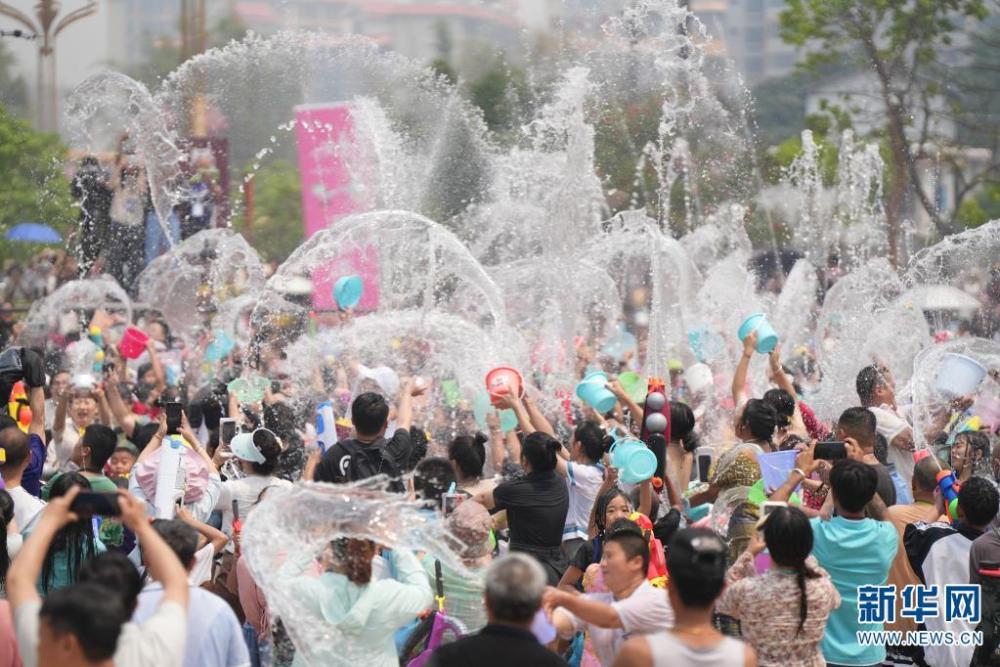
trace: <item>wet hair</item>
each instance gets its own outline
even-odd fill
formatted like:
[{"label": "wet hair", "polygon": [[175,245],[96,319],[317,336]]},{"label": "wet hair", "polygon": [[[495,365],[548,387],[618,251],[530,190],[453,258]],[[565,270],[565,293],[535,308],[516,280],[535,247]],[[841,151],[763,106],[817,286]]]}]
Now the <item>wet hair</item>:
[{"label": "wet hair", "polygon": [[641,556],[643,564],[642,571],[644,575],[648,569],[650,560],[649,544],[638,525],[629,519],[618,519],[608,529],[604,541],[605,545],[612,543],[618,544],[624,551],[627,561]]},{"label": "wet hair", "polygon": [[[97,555],[91,518],[83,518],[64,526],[57,532],[50,545],[43,561],[40,578],[43,595],[50,592],[55,571],[55,557],[61,553],[65,553],[65,565],[68,571],[68,578],[71,583],[75,582],[82,563]],[[78,486],[85,491],[91,490],[91,485],[88,479],[78,472],[60,474],[50,485],[49,498],[51,499],[63,496],[74,486]]]},{"label": "wet hair", "polygon": [[792,507],[778,507],[767,517],[763,530],[765,542],[774,563],[782,567],[794,569],[800,596],[799,607],[799,624],[796,635],[802,632],[808,613],[808,600],[806,586],[806,579],[813,579],[821,577],[819,573],[806,566],[805,562],[811,552],[813,545],[813,532],[808,518],[800,509]]},{"label": "wet hair", "polygon": [[979,451],[981,460],[984,461],[989,460],[991,451],[989,438],[984,432],[970,431],[961,433],[956,436],[956,440],[962,437],[966,442],[968,451],[967,456],[970,465],[974,463],[973,453]]},{"label": "wet hair", "polygon": [[877,431],[877,421],[873,412],[865,407],[852,407],[843,411],[837,421],[837,427],[848,436],[858,441],[864,448],[874,448]]},{"label": "wet hair", "polygon": [[875,400],[875,393],[879,386],[884,385],[882,370],[877,365],[870,365],[861,369],[856,378],[856,391],[862,406],[869,407],[873,405]]},{"label": "wet hair", "polygon": [[199,534],[193,527],[179,520],[172,520],[158,519],[152,522],[152,527],[167,544],[178,558],[185,570],[193,564],[198,548],[198,542]]},{"label": "wet hair", "polygon": [[56,636],[74,635],[85,657],[92,662],[110,660],[114,655],[123,624],[128,621],[129,615],[116,596],[109,596],[106,588],[95,584],[80,584],[52,592],[45,599],[39,612],[39,619],[48,625]]},{"label": "wet hair", "polygon": [[133,562],[125,555],[117,551],[108,551],[98,555],[82,564],[78,573],[78,583],[97,584],[111,592],[119,597],[127,611],[132,611],[137,607],[138,598],[143,586],[142,577]]},{"label": "wet hair", "polygon": [[592,513],[591,524],[595,527],[598,536],[603,537],[607,528],[605,524],[605,517],[608,507],[613,499],[621,497],[632,506],[629,496],[619,488],[615,487],[607,491],[597,498],[593,506]]},{"label": "wet hair", "polygon": [[605,437],[605,433],[597,423],[590,421],[585,421],[578,425],[574,431],[573,439],[581,445],[584,455],[591,461],[598,462],[602,457],[605,450],[604,445]]},{"label": "wet hair", "polygon": [[809,445],[809,439],[797,434],[789,434],[779,443],[778,447],[779,451],[789,451],[794,449],[797,445],[802,444]]},{"label": "wet hair", "polygon": [[[0,489],[0,529],[2,529],[2,535],[6,536],[7,532],[7,527],[14,517],[14,501],[8,492],[4,489]],[[7,548],[6,539],[0,539],[0,588],[2,588],[6,580],[7,572],[11,563],[11,558]]]},{"label": "wet hair", "polygon": [[428,502],[433,502],[435,506],[440,507],[443,501],[442,497],[456,480],[455,471],[448,459],[440,457],[431,457],[420,461],[416,466],[413,477],[414,490],[418,498]]},{"label": "wet hair", "polygon": [[669,405],[670,430],[671,440],[681,442],[685,451],[692,452],[700,446],[700,439],[695,431],[696,421],[694,413],[688,404],[670,400]]},{"label": "wet hair", "polygon": [[914,465],[913,478],[913,484],[917,488],[927,492],[933,492],[938,486],[936,475],[943,467],[939,461],[933,456],[927,456]]},{"label": "wet hair", "polygon": [[557,458],[557,453],[561,448],[561,444],[550,435],[537,431],[525,437],[522,446],[522,457],[530,463],[532,472],[539,473],[551,471],[556,468]]},{"label": "wet hair", "polygon": [[30,456],[30,440],[28,435],[24,433],[15,425],[0,430],[0,448],[5,452],[5,460],[2,464],[3,468],[7,470],[15,470],[21,466]]},{"label": "wet hair", "polygon": [[113,429],[102,424],[92,424],[86,427],[82,437],[82,446],[90,449],[90,463],[95,472],[100,471],[104,466],[113,453],[117,445],[117,437]]},{"label": "wet hair", "polygon": [[389,412],[389,407],[382,395],[372,392],[366,392],[359,395],[352,404],[351,409],[352,422],[359,436],[373,436],[378,434],[387,423]]},{"label": "wet hair", "polygon": [[859,512],[872,500],[877,488],[878,476],[874,468],[870,465],[851,459],[840,459],[834,463],[829,476],[831,489],[837,502],[846,510],[850,512]]},{"label": "wet hair", "polygon": [[979,527],[986,526],[996,517],[1000,503],[1000,494],[993,483],[981,477],[971,477],[962,484],[958,494],[958,506],[965,520],[969,525]]},{"label": "wet hair", "polygon": [[518,624],[529,624],[540,608],[547,581],[545,573],[541,566],[533,557],[520,553],[510,553],[492,562],[485,575],[484,594],[486,605],[492,617],[497,621]]},{"label": "wet hair", "polygon": [[760,399],[749,399],[746,404],[741,417],[741,423],[748,428],[752,436],[759,440],[770,441],[774,434],[777,424],[777,414],[773,406]]},{"label": "wet hair", "polygon": [[681,601],[685,606],[697,609],[710,608],[724,587],[726,566],[726,546],[718,536],[710,530],[698,528],[685,528],[676,532],[670,542],[667,552],[667,568],[670,574],[670,585],[677,593]]},{"label": "wet hair", "polygon": [[257,431],[253,439],[254,446],[258,449],[265,459],[264,463],[251,462],[251,468],[254,474],[265,476],[271,475],[274,471],[282,452],[281,447],[275,434],[267,430]]},{"label": "wet hair", "polygon": [[353,583],[364,586],[370,582],[372,574],[372,560],[375,554],[375,544],[368,540],[348,538],[341,538],[330,542],[334,558],[343,568],[343,574]]},{"label": "wet hair", "polygon": [[486,453],[485,445],[488,439],[482,432],[474,435],[461,435],[454,438],[448,445],[448,459],[453,461],[463,477],[468,478],[480,478],[482,474]]},{"label": "wet hair", "polygon": [[794,398],[784,389],[776,388],[768,390],[763,396],[762,400],[770,405],[775,409],[776,417],[776,424],[778,428],[786,428],[790,425],[792,416],[794,415],[796,404]]}]

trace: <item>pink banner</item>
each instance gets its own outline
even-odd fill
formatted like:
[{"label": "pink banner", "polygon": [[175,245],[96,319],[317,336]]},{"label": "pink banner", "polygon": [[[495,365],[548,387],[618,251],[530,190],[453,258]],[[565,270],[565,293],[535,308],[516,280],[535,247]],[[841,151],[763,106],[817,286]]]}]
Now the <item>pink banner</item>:
[{"label": "pink banner", "polygon": [[[354,149],[353,121],[349,105],[344,103],[300,105],[295,108],[296,130],[302,191],[305,234],[307,238],[346,216],[367,210],[369,203],[352,198],[352,176],[344,157],[357,160],[360,152]],[[359,274],[364,283],[364,293],[356,310],[369,311],[377,309],[379,297],[377,248],[370,246],[339,255],[328,264],[317,269],[312,274],[314,308],[321,309],[337,308],[332,293],[334,282],[343,275]],[[355,168],[355,173],[365,171]]]}]

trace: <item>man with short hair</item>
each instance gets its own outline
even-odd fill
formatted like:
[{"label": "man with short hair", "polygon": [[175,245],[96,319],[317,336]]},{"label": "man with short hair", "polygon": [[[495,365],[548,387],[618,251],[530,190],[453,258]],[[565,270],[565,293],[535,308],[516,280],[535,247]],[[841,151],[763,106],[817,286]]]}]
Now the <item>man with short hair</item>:
[{"label": "man with short hair", "polygon": [[[155,613],[139,627],[128,622],[127,590],[134,590],[138,574],[134,573],[133,586],[124,586],[125,591],[96,585],[104,594],[97,598],[102,605],[111,600],[111,609],[121,608],[120,617],[111,614],[121,629],[114,651],[114,667],[180,667],[183,659],[188,599],[188,585],[184,568],[169,547],[147,521],[145,504],[120,490],[118,499],[122,520],[141,542],[150,574],[163,583],[163,597]],[[83,647],[69,642],[64,652],[65,664],[49,659],[48,646],[40,647],[40,638],[50,641],[54,632],[60,636],[73,631],[69,621],[80,611],[78,606],[48,608],[47,615],[36,587],[46,554],[57,533],[75,518],[69,509],[80,490],[74,486],[65,495],[55,498],[47,505],[8,571],[5,589],[13,611],[17,637],[24,667],[70,664],[83,653]],[[82,585],[87,597],[93,597],[90,587],[95,585],[96,579],[88,579],[61,590],[71,591]],[[120,567],[123,556],[117,554],[106,558],[117,559],[119,573],[128,571]],[[79,635],[75,644],[82,644]]]},{"label": "man with short hair", "polygon": [[[250,659],[240,623],[231,608],[222,598],[197,586],[191,586],[189,591],[190,599],[187,612],[188,624],[188,633],[183,663],[185,667],[242,667],[250,664]],[[152,525],[153,529],[166,543],[178,558],[188,574],[193,569],[198,545],[198,533],[193,527],[179,520],[155,520]],[[154,615],[164,593],[163,585],[157,581],[151,581],[142,589],[131,620],[140,625]]]},{"label": "man with short hair", "polygon": [[[970,554],[974,541],[983,535],[997,514],[1000,506],[1000,494],[992,482],[980,477],[971,477],[962,484],[958,494],[958,517],[950,524],[943,522],[910,524],[906,527],[903,539],[911,568],[925,585],[938,587],[935,600],[941,613],[924,618],[927,631],[951,631],[956,634],[974,631],[977,627],[966,618],[945,620],[946,600],[946,588],[955,585],[967,585],[970,581]],[[924,647],[924,660],[932,667],[970,664],[975,646],[932,646]]]},{"label": "man with short hair", "polygon": [[343,483],[355,481],[380,474],[397,477],[408,467],[412,446],[410,431],[412,420],[412,399],[424,393],[426,387],[418,387],[412,379],[408,379],[401,389],[399,404],[397,410],[397,429],[388,440],[384,437],[388,427],[389,407],[382,395],[372,392],[363,393],[356,397],[351,407],[355,437],[339,441],[324,453],[315,471],[314,482]]},{"label": "man with short hair", "polygon": [[527,667],[565,667],[565,661],[541,645],[531,631],[532,624],[541,605],[547,579],[545,572],[536,560],[525,554],[511,553],[493,562],[486,572],[484,598],[489,624],[478,633],[439,647],[431,657],[428,667],[508,667],[512,665]]},{"label": "man with short hair", "polygon": [[39,613],[38,664],[45,666],[54,665],[69,667],[114,667],[113,658],[123,625],[128,619],[121,602],[109,595],[107,590],[94,584],[78,584],[51,592],[42,604]]},{"label": "man with short hair", "polygon": [[877,493],[887,508],[895,504],[897,495],[892,477],[889,468],[879,462],[875,455],[875,449],[877,434],[877,422],[874,413],[863,407],[851,407],[842,413],[836,423],[836,439],[854,444],[855,448],[849,451],[856,459],[873,467],[878,476]]},{"label": "man with short hair", "polygon": [[[858,608],[858,588],[862,586],[882,586],[886,581],[890,566],[897,552],[899,536],[892,524],[884,520],[886,509],[876,493],[878,476],[873,466],[849,458],[836,461],[829,474],[831,493],[835,514],[831,519],[812,518],[811,523],[814,536],[813,555],[830,576],[842,600],[841,605],[830,614],[821,648],[828,665],[847,665],[858,667],[880,664],[886,657],[885,646],[864,646],[857,641],[858,633],[864,631],[883,631],[882,623],[860,623]],[[771,495],[771,500],[787,500],[792,491],[817,468],[812,446],[801,451],[796,458],[796,465],[785,484]]]},{"label": "man with short hair", "polygon": [[80,473],[90,481],[92,490],[101,492],[114,493],[118,488],[103,472],[105,465],[117,446],[117,436],[112,428],[102,424],[95,423],[87,426],[81,438],[74,447],[71,460],[80,468]]},{"label": "man with short hair", "polygon": [[30,530],[35,519],[45,507],[45,503],[25,488],[22,482],[25,475],[31,466],[39,465],[39,470],[44,461],[44,449],[40,454],[40,458],[36,459],[35,446],[37,436],[24,434],[17,426],[9,426],[0,430],[0,449],[4,454],[0,469],[6,489],[14,501],[14,517],[19,531]]},{"label": "man with short hair", "polygon": [[721,539],[709,529],[683,529],[676,532],[669,543],[667,568],[670,574],[667,594],[675,616],[672,629],[633,636],[626,641],[613,662],[602,662],[606,667],[612,664],[616,667],[667,667],[673,665],[697,665],[701,667],[755,667],[757,663],[756,654],[752,647],[731,637],[722,636],[713,624],[713,610],[715,602],[723,589],[725,581],[727,549]]},{"label": "man with short hair", "polygon": [[579,595],[551,587],[545,593],[544,606],[551,613],[552,621],[561,638],[570,639],[578,632],[586,632],[589,636],[595,653],[602,665],[610,665],[628,635],[668,630],[673,624],[673,611],[663,591],[652,586],[647,577],[650,556],[648,542],[636,524],[628,519],[619,519],[608,528],[600,564],[605,584],[610,592]]}]

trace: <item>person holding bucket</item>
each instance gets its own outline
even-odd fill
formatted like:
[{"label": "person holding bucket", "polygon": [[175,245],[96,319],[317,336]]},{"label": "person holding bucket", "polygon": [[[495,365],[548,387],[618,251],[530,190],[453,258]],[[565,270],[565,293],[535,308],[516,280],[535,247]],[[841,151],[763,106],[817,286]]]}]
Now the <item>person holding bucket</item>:
[{"label": "person holding bucket", "polygon": [[479,493],[475,499],[492,512],[506,510],[510,532],[510,550],[530,554],[544,567],[550,585],[556,585],[568,565],[561,547],[563,531],[569,507],[569,494],[565,483],[556,473],[560,443],[550,435],[536,431],[526,436],[522,446],[520,463],[527,474],[523,479],[506,480],[491,491]]}]

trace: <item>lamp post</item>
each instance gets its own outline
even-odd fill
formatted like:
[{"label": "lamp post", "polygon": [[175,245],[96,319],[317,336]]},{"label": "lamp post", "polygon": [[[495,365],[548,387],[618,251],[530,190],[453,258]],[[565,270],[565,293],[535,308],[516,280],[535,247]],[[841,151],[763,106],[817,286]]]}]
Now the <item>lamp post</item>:
[{"label": "lamp post", "polygon": [[57,131],[58,101],[56,76],[55,43],[56,37],[68,26],[78,20],[94,14],[97,8],[97,0],[86,0],[84,5],[66,14],[57,20],[61,7],[57,0],[39,0],[34,7],[36,22],[27,14],[0,0],[0,14],[11,18],[23,25],[42,39],[39,44],[37,82],[37,126],[44,131]]}]

